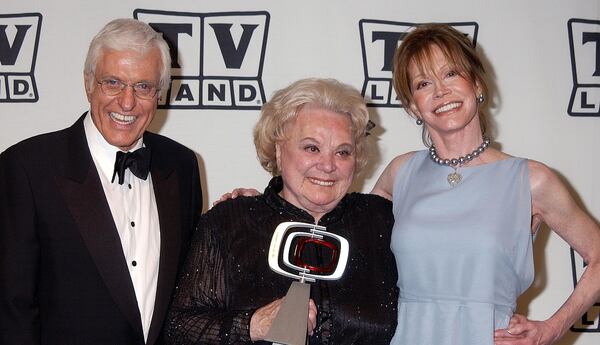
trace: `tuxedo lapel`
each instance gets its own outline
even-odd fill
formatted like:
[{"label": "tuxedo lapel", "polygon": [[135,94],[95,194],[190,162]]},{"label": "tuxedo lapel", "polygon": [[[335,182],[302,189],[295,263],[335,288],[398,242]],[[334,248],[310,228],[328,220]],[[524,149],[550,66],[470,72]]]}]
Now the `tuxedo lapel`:
[{"label": "tuxedo lapel", "polygon": [[67,173],[63,176],[56,177],[58,187],[79,230],[85,244],[103,280],[116,304],[134,329],[141,335],[143,334],[140,316],[134,289],[126,263],[118,233],[96,169],[90,154],[86,139],[81,117],[69,130],[69,155],[67,159]]},{"label": "tuxedo lapel", "polygon": [[[153,149],[151,173],[159,217],[161,245],[160,252],[159,271],[155,306],[148,337],[148,344],[153,344],[160,334],[174,287],[180,255],[181,241],[181,220],[180,189],[178,177],[173,166],[167,166],[163,163],[170,160],[161,157],[161,149]],[[152,147],[152,142],[145,138],[145,145]]]}]

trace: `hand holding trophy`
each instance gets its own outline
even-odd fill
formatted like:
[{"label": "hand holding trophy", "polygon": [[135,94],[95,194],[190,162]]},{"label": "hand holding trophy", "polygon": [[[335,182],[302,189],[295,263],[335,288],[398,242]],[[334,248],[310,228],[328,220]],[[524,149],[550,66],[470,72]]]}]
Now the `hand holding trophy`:
[{"label": "hand holding trophy", "polygon": [[[265,339],[278,344],[293,345],[304,345],[306,341],[310,285],[306,282],[314,282],[318,279],[325,280],[338,280],[343,274],[347,263],[349,251],[349,245],[346,239],[338,235],[327,232],[325,227],[307,223],[297,222],[285,222],[278,225],[274,232],[270,246],[268,260],[270,268],[278,274],[300,280],[293,281],[273,321]],[[303,253],[312,245],[327,254],[329,261],[322,264],[318,264],[307,259]]]}]

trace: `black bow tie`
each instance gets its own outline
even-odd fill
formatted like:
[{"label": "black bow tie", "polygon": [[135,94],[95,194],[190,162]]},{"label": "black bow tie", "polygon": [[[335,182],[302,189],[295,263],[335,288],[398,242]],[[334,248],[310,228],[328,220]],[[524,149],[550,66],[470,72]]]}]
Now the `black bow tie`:
[{"label": "black bow tie", "polygon": [[118,183],[122,185],[124,182],[124,175],[127,168],[137,177],[141,179],[146,180],[149,173],[151,158],[151,151],[149,147],[143,147],[132,152],[127,152],[117,151],[113,174],[111,182],[112,184],[114,181],[116,176],[118,175]]}]

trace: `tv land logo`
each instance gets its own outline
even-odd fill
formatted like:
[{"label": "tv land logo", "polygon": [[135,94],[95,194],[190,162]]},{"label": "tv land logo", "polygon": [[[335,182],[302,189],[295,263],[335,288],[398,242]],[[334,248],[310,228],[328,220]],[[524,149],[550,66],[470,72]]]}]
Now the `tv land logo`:
[{"label": "tv land logo", "polygon": [[[397,47],[408,33],[413,29],[416,23],[397,22],[376,20],[363,19],[359,21],[359,26],[362,51],[364,75],[365,79],[362,88],[362,94],[367,101],[367,105],[373,107],[398,107],[400,104],[392,85],[392,69],[394,53]],[[469,36],[475,45],[477,40],[478,26],[477,22],[459,22],[455,23],[448,23],[453,27]]]},{"label": "tv land logo", "polygon": [[182,109],[259,109],[265,101],[265,94],[262,79],[263,68],[270,16],[268,12],[263,11],[253,12],[229,12],[204,14],[136,9],[133,14],[136,19],[146,22],[156,30],[162,32],[170,47],[172,60],[172,78],[169,90],[163,90],[159,108]]},{"label": "tv land logo", "polygon": [[573,87],[568,108],[568,114],[572,116],[600,116],[600,21],[596,20],[574,19],[568,20],[568,28],[570,49],[573,81]]},{"label": "tv land logo", "polygon": [[34,75],[42,18],[41,13],[25,13],[21,14],[0,14],[0,102],[37,102],[39,98]]},{"label": "tv land logo", "polygon": [[[600,299],[571,327],[571,331],[576,332],[600,332]],[[570,250],[571,254],[572,274],[573,283],[575,287],[581,277],[586,266],[586,264],[578,254],[571,248]]]}]

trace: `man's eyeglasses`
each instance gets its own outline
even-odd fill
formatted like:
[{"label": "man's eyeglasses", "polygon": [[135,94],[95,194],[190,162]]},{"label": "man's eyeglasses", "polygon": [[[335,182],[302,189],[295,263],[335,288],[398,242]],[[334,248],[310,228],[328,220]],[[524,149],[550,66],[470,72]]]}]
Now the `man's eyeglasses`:
[{"label": "man's eyeglasses", "polygon": [[134,92],[135,96],[141,99],[152,99],[157,94],[158,90],[154,84],[147,82],[141,82],[133,84],[128,84],[120,80],[111,78],[100,80],[96,79],[97,83],[100,84],[101,89],[103,93],[109,96],[115,96],[122,92],[128,86],[132,87]]}]

